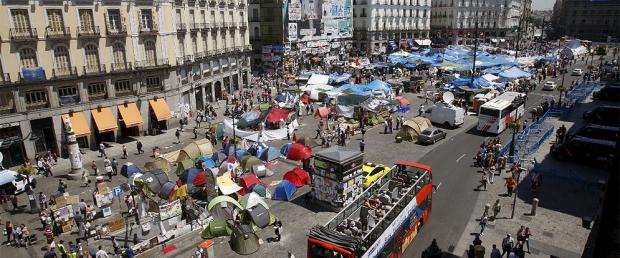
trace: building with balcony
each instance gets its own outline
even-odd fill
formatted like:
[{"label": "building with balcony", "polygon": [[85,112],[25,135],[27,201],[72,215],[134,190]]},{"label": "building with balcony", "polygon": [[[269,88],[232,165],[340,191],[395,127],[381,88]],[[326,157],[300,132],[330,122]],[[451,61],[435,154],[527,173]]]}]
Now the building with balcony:
[{"label": "building with balcony", "polygon": [[424,45],[429,40],[431,8],[431,0],[353,0],[354,41],[357,48],[369,53],[376,52],[384,52],[399,48],[407,48],[411,47],[417,42]]},{"label": "building with balcony", "polygon": [[183,114],[181,106],[189,106],[192,110],[201,109],[208,103],[222,98],[248,84],[250,74],[249,53],[251,49],[247,29],[247,8],[245,0],[225,0],[223,5],[203,0],[164,0],[141,2],[128,1],[114,2],[52,2],[48,1],[36,2],[11,1],[10,5],[0,5],[0,11],[9,15],[0,17],[1,22],[8,25],[0,27],[0,148],[4,157],[2,165],[7,168],[18,165],[35,155],[50,150],[66,156],[64,120],[71,120],[81,148],[94,148],[101,142],[115,142],[133,136],[160,132],[174,125]]},{"label": "building with balcony", "polygon": [[434,39],[446,42],[448,44],[473,44],[475,38],[476,22],[478,25],[479,40],[490,43],[499,43],[507,41],[514,41],[518,34],[520,25],[522,30],[526,30],[528,18],[531,11],[531,0],[434,0],[432,4],[431,19],[431,34]]},{"label": "building with balcony", "polygon": [[574,37],[579,39],[590,40],[596,42],[617,42],[620,38],[620,1],[600,1],[578,0],[557,0],[554,6],[553,15],[551,20],[557,36],[561,37],[566,36]]}]

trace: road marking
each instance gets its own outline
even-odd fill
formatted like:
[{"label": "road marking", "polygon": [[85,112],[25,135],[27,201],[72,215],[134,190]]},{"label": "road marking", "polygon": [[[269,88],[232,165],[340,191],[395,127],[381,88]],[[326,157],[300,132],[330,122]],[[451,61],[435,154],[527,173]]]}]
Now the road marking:
[{"label": "road marking", "polygon": [[456,160],[457,164],[460,160],[461,159],[465,156],[467,155],[465,154],[463,154]]},{"label": "road marking", "polygon": [[433,187],[435,192],[439,189],[442,183],[441,181],[438,185],[434,185]]}]

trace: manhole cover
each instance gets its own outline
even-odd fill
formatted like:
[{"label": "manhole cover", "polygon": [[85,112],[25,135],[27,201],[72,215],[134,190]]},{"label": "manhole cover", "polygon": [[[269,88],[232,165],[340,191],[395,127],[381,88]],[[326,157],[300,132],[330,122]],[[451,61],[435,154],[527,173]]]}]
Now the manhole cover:
[{"label": "manhole cover", "polygon": [[554,237],[554,234],[550,232],[544,231],[543,231],[542,235],[545,236],[552,238]]}]

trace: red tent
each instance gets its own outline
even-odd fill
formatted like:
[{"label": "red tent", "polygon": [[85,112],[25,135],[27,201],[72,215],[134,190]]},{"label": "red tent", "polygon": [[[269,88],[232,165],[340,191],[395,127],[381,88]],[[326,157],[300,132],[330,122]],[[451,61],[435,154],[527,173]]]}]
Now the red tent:
[{"label": "red tent", "polygon": [[256,184],[262,184],[262,182],[253,174],[249,174],[244,176],[239,180],[239,185],[243,188],[238,192],[242,195],[246,195],[244,194],[251,192],[251,188]]},{"label": "red tent", "polygon": [[294,168],[294,169],[284,174],[283,179],[289,181],[294,184],[297,188],[301,187],[304,185],[309,185],[311,181],[309,174],[307,172],[300,168]]},{"label": "red tent", "polygon": [[327,119],[328,116],[330,112],[330,109],[326,107],[319,107],[315,113],[315,117],[317,117],[323,119]]},{"label": "red tent", "polygon": [[206,175],[205,171],[200,171],[194,178],[193,182],[192,182],[194,186],[198,186],[202,185],[206,183]]},{"label": "red tent", "polygon": [[279,123],[281,119],[282,119],[286,120],[288,117],[289,112],[290,114],[290,110],[286,109],[278,108],[273,108],[267,116],[266,119],[268,122],[275,123]]},{"label": "red tent", "polygon": [[309,104],[310,102],[310,100],[307,95],[303,94],[305,95],[301,95],[300,100],[301,102],[305,104]]},{"label": "red tent", "polygon": [[299,143],[295,143],[291,145],[287,154],[287,158],[298,161],[300,160],[304,160],[310,158],[312,155],[312,149],[309,147],[305,145]]}]

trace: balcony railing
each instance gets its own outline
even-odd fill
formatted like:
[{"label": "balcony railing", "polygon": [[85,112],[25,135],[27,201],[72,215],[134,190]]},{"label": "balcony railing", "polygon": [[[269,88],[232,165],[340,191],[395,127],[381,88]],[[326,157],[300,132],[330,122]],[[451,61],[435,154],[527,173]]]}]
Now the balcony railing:
[{"label": "balcony railing", "polygon": [[119,63],[112,63],[111,66],[111,72],[120,72],[131,71],[132,69],[132,63],[130,62],[121,62]]},{"label": "balcony railing", "polygon": [[212,57],[216,55],[216,51],[214,50],[210,50],[206,51],[206,56],[208,57]]},{"label": "balcony railing", "polygon": [[197,52],[195,56],[195,59],[196,61],[205,59],[206,57],[206,52]]},{"label": "balcony railing", "polygon": [[100,31],[99,26],[78,26],[77,29],[78,33],[78,37],[91,38],[101,37],[100,36]]},{"label": "balcony railing", "polygon": [[138,23],[140,24],[139,28],[141,36],[142,35],[156,35],[158,31],[158,27],[156,23],[152,22],[147,24],[143,24],[142,22]]},{"label": "balcony railing", "polygon": [[43,101],[45,102],[30,103],[26,103],[26,109],[29,110],[34,110],[41,109],[49,107],[49,101]]},{"label": "balcony railing", "polygon": [[157,68],[168,67],[169,66],[169,62],[167,58],[163,58],[165,59],[148,60],[140,61],[136,61],[135,66],[136,69],[152,69]]},{"label": "balcony railing", "polygon": [[83,75],[98,75],[105,74],[106,72],[106,68],[104,64],[100,64],[98,65],[89,65],[83,66]]},{"label": "balcony railing", "polygon": [[78,76],[77,69],[78,68],[74,66],[72,67],[66,67],[54,68],[52,71],[52,76],[55,80],[56,79],[73,78]]},{"label": "balcony railing", "polygon": [[238,4],[238,7],[241,8],[245,8],[246,4],[244,0],[240,0]]},{"label": "balcony railing", "polygon": [[208,0],[209,5],[211,6],[215,6],[217,4],[218,0]]},{"label": "balcony railing", "polygon": [[230,8],[234,8],[236,4],[235,0],[228,0],[228,7]]},{"label": "balcony railing", "polygon": [[119,37],[123,37],[127,35],[127,30],[125,25],[124,24],[117,27],[113,26],[110,26],[109,23],[106,27],[106,35],[108,36],[115,37],[113,36]]},{"label": "balcony railing", "polygon": [[189,24],[189,27],[191,31],[197,31],[201,29],[202,27],[202,23],[195,23],[193,22]]},{"label": "balcony railing", "polygon": [[69,38],[71,37],[70,32],[70,28],[68,27],[62,27],[58,28],[52,27],[47,27],[46,30],[46,38],[49,39],[64,39]]},{"label": "balcony railing", "polygon": [[177,23],[176,26],[177,32],[183,32],[187,31],[187,28],[185,23]]},{"label": "balcony railing", "polygon": [[206,31],[210,30],[212,25],[210,24],[212,23],[201,23],[201,25],[200,25],[202,30],[205,31]]},{"label": "balcony railing", "polygon": [[4,85],[9,84],[11,83],[10,74],[6,73],[2,73],[1,75],[0,73],[0,85]]},{"label": "balcony railing", "polygon": [[225,7],[227,3],[226,0],[218,0],[220,8],[221,7]]},{"label": "balcony railing", "polygon": [[11,28],[10,31],[10,36],[11,40],[16,41],[28,41],[37,40],[38,36],[36,28]]},{"label": "balcony railing", "polygon": [[241,29],[243,29],[247,28],[248,24],[247,22],[243,21],[244,22],[239,22],[238,25]]}]

